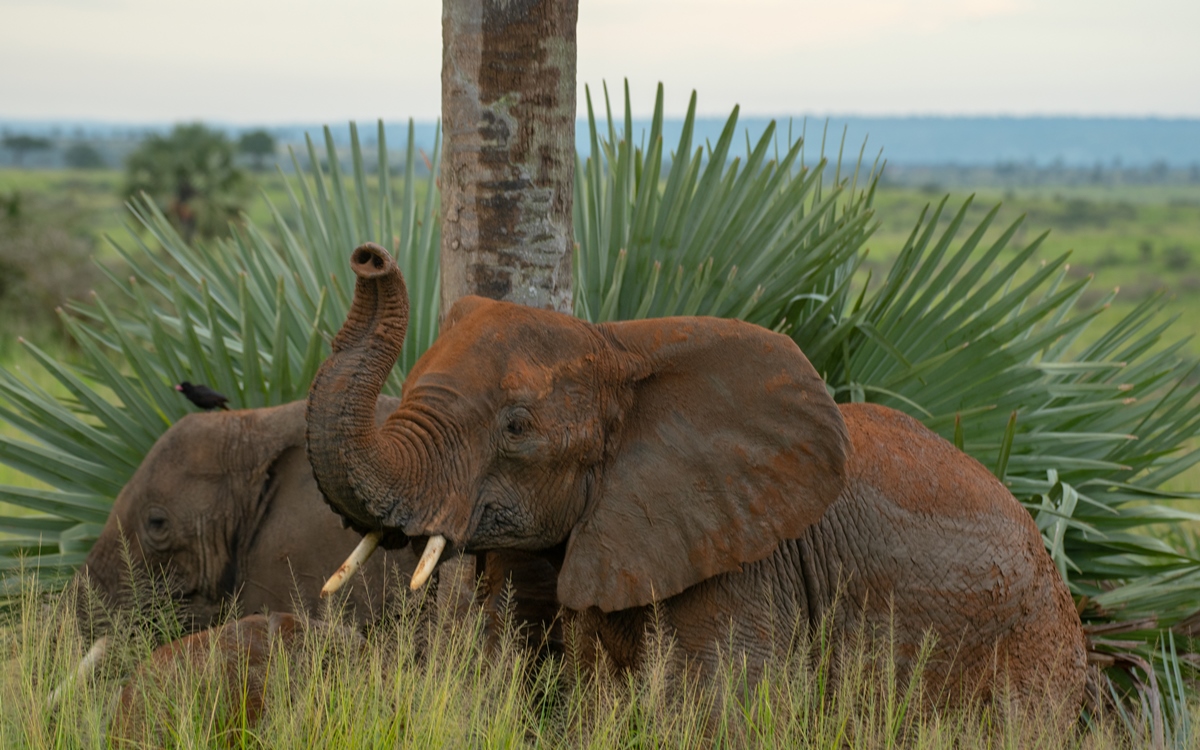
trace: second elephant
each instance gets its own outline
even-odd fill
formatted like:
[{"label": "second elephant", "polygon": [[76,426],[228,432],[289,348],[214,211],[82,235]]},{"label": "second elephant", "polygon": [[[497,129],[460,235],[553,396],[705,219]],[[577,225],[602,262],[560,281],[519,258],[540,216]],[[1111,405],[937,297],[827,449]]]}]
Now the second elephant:
[{"label": "second elephant", "polygon": [[[158,579],[177,604],[186,630],[213,626],[236,599],[241,613],[266,611],[317,614],[320,587],[359,540],[326,505],[314,482],[305,451],[304,401],[275,407],[188,415],[167,430],[156,442],[116,500],[106,524],[76,577],[100,600],[81,595],[78,611],[84,631],[95,638],[107,634],[109,613],[134,606],[132,586],[136,580]],[[362,623],[379,616],[388,592],[384,576],[389,566],[398,566],[402,575],[410,575],[415,562],[410,550],[398,550],[371,562],[353,584],[347,604],[353,618]],[[384,396],[374,410],[380,421],[396,407],[398,401]]]}]

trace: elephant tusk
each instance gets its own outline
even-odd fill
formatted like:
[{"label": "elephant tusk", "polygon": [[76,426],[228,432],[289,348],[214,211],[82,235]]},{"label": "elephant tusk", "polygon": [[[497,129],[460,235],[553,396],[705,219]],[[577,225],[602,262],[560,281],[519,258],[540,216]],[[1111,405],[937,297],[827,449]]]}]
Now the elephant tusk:
[{"label": "elephant tusk", "polygon": [[410,589],[415,591],[422,587],[429,579],[445,547],[446,539],[441,535],[436,535],[429,538],[428,542],[415,570],[410,583]]},{"label": "elephant tusk", "polygon": [[371,532],[367,533],[345,561],[325,583],[320,593],[320,597],[325,597],[339,590],[358,570],[376,550],[382,538],[382,532]]},{"label": "elephant tusk", "polygon": [[85,679],[91,675],[99,662],[108,651],[110,643],[110,636],[104,636],[95,641],[77,666],[75,672],[64,679],[51,693],[47,700],[47,708],[54,708],[62,698],[66,691],[76,681]]}]

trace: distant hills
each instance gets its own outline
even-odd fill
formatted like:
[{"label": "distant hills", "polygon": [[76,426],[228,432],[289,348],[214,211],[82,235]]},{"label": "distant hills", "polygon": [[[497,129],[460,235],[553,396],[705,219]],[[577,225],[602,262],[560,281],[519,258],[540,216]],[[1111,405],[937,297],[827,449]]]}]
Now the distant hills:
[{"label": "distant hills", "polygon": [[[866,157],[871,158],[881,149],[887,162],[902,165],[942,165],[987,166],[1009,163],[1085,168],[1099,164],[1105,166],[1146,167],[1156,164],[1186,168],[1200,163],[1200,119],[1148,119],[1027,117],[830,117],[827,130],[824,119],[792,120],[793,133],[806,124],[808,144],[818,144],[824,130],[827,152],[835,154],[844,129],[846,136],[846,151],[855,156],[866,138]],[[746,118],[738,123],[753,134],[765,129],[768,119]],[[715,138],[723,122],[713,119],[699,122],[708,138]],[[787,123],[781,121],[776,125],[786,133]]]},{"label": "distant hills", "polygon": [[[827,153],[835,157],[845,131],[846,157],[855,159],[866,138],[866,159],[871,162],[882,147],[884,158],[893,165],[931,165],[992,166],[1008,164],[1078,168],[1143,168],[1162,165],[1174,169],[1200,166],[1200,119],[1041,117],[829,117],[796,117],[779,119],[777,136],[783,147],[790,126],[794,138],[804,131],[814,155],[824,134]],[[0,133],[45,136],[62,143],[96,140],[108,143],[134,142],[147,133],[167,131],[169,124],[117,124],[83,121],[17,121],[0,119]],[[307,132],[322,140],[320,125],[265,126],[285,145],[301,145]],[[770,118],[749,117],[739,120],[735,153],[744,152],[746,132],[754,141],[766,128]],[[717,140],[725,121],[722,117],[697,119],[693,147]],[[418,146],[429,152],[433,145],[435,124],[429,121],[414,123]],[[402,147],[408,123],[388,122],[385,131],[390,150]],[[664,123],[664,137],[670,150],[678,141],[683,119],[671,119]],[[588,151],[587,122],[578,122],[577,145],[581,151]],[[376,128],[373,122],[359,124],[366,145],[374,145]],[[647,138],[650,121],[634,119],[635,140]],[[340,123],[333,128],[336,142],[348,142],[348,127]],[[232,126],[210,123],[235,135],[255,126]],[[0,165],[9,161],[0,148]]]}]

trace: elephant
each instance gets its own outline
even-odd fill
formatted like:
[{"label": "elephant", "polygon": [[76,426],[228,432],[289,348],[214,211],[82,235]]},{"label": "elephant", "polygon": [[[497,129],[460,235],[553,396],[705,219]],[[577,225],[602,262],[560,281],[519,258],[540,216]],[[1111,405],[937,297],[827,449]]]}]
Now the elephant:
[{"label": "elephant", "polygon": [[[178,699],[173,697],[182,674],[196,675],[199,682],[197,698],[220,732],[257,724],[266,707],[267,674],[277,653],[289,654],[296,650],[298,640],[307,626],[318,621],[305,621],[290,613],[275,612],[269,615],[255,614],[195,633],[157,648],[134,671],[118,695],[115,712],[109,727],[109,742],[115,746],[144,746],[148,739],[154,745],[165,745],[165,734],[162,725],[179,724],[166,714],[177,707]],[[211,680],[204,670],[211,659],[217,673]]]},{"label": "elephant", "polygon": [[554,567],[556,599],[585,649],[621,669],[643,664],[647,627],[666,628],[685,667],[710,675],[731,655],[756,681],[772,655],[790,647],[799,631],[829,623],[843,639],[862,627],[888,626],[899,671],[911,669],[929,633],[936,638],[922,676],[935,706],[997,700],[1037,703],[1047,695],[1071,708],[1081,703],[1087,670],[1083,631],[1078,614],[1029,514],[989,471],[914,419],[884,405],[836,403],[819,375],[791,338],[741,321],[689,316],[594,324],[564,314],[476,297],[462,298],[447,313],[439,337],[407,374],[399,406],[381,426],[371,418],[376,397],[400,353],[409,320],[404,277],[386,250],[369,242],[353,250],[349,261],[356,278],[352,307],[310,389],[307,411],[308,455],[321,493],[355,530],[387,549],[410,542],[424,551],[411,585],[418,588],[443,551],[511,550],[540,555]]},{"label": "elephant", "polygon": [[[317,615],[321,585],[359,540],[324,503],[315,485],[305,450],[305,403],[298,401],[276,407],[188,414],[160,436],[117,498],[104,528],[76,576],[94,595],[79,594],[77,610],[83,632],[93,638],[106,637],[110,628],[108,612],[133,607],[130,563],[134,579],[161,581],[177,603],[185,632],[214,626],[236,601],[240,613],[289,612]],[[378,617],[390,592],[384,581],[393,566],[407,577],[416,562],[410,550],[397,550],[369,563],[354,583],[345,604],[352,619],[362,624]],[[381,420],[397,406],[397,399],[382,397],[375,410]]]},{"label": "elephant", "polygon": [[188,711],[188,701],[178,695],[182,677],[187,676],[195,681],[190,699],[217,732],[229,734],[256,726],[269,707],[267,686],[271,669],[281,670],[284,675],[293,674],[303,662],[306,632],[321,631],[313,640],[323,649],[359,651],[366,647],[366,640],[356,629],[283,612],[247,616],[193,634],[156,648],[133,672],[116,697],[114,714],[109,726],[108,739],[113,746],[167,746],[172,728],[180,725],[179,711]]}]

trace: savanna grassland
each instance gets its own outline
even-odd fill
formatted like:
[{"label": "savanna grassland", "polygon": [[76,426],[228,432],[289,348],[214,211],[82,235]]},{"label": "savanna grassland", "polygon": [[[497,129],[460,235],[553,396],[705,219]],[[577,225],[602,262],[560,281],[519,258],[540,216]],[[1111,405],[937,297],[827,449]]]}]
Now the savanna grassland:
[{"label": "savanna grassland", "polygon": [[[131,673],[151,653],[153,628],[122,644],[106,668],[92,679],[71,678],[85,647],[69,608],[31,593],[11,612],[0,634],[0,745],[6,748],[159,747],[214,748],[827,748],[1028,749],[1147,747],[1156,739],[1149,725],[1129,736],[1119,718],[1103,709],[1079,724],[1049,710],[1026,713],[981,706],[938,712],[920,709],[928,687],[897,672],[885,637],[855,638],[835,652],[823,630],[776,658],[762,681],[751,687],[735,663],[728,664],[710,683],[691,680],[679,672],[671,641],[650,630],[644,668],[617,678],[596,678],[577,671],[565,659],[533,659],[512,628],[489,632],[477,611],[455,619],[425,614],[423,599],[408,599],[362,638],[346,628],[310,627],[287,648],[277,640],[264,666],[230,668],[222,652],[208,649],[188,668],[168,669],[149,678],[139,672],[128,682],[133,712],[121,709],[121,675]],[[260,680],[268,709],[257,724],[248,722],[244,708],[256,696],[251,679]],[[153,613],[154,624],[170,633],[175,622],[165,607]]]},{"label": "savanna grassland", "polygon": [[[1022,248],[1048,230],[1036,257],[1049,259],[1069,252],[1072,277],[1095,276],[1086,298],[1098,300],[1114,289],[1120,289],[1112,305],[1122,310],[1157,292],[1168,295],[1179,318],[1173,329],[1178,335],[1195,337],[1188,350],[1200,356],[1200,222],[1200,183],[1164,185],[1042,185],[1030,187],[942,187],[931,182],[917,187],[883,181],[876,194],[875,207],[880,226],[868,243],[870,254],[865,268],[877,276],[887,270],[923,210],[947,197],[947,215],[969,198],[973,200],[966,224],[971,226],[998,204],[1002,205],[994,226],[1003,228],[1024,217],[1011,247]],[[118,270],[117,256],[104,240],[106,235],[123,239],[134,223],[124,210],[119,192],[121,172],[108,171],[0,169],[0,196],[19,194],[31,221],[58,227],[86,240],[98,260]],[[255,175],[246,193],[245,212],[259,227],[270,227],[274,221],[262,193],[280,208],[288,203],[281,178],[272,172]],[[0,361],[16,355],[7,342],[21,327],[20,318],[10,320],[0,335]]]},{"label": "savanna grassland", "polygon": [[[216,660],[196,672],[183,672],[169,689],[148,691],[150,706],[167,717],[157,743],[185,747],[465,747],[700,747],[1079,747],[1146,746],[1156,738],[1146,723],[1130,738],[1119,715],[1101,715],[1086,726],[1063,728],[1043,718],[1012,718],[992,712],[930,715],[915,710],[917,687],[897,677],[877,642],[851,651],[838,684],[826,680],[829,648],[796,649],[757,688],[747,691],[734,666],[710,687],[676,685],[668,667],[670,643],[655,642],[659,654],[644,671],[613,682],[580,679],[558,661],[537,665],[505,640],[498,654],[480,649],[479,622],[432,626],[404,612],[359,643],[331,643],[329,634],[309,637],[291,657],[279,652],[266,685],[274,709],[259,727],[223,724],[207,682],[215,678]],[[1170,295],[1174,338],[1193,336],[1186,351],[1200,355],[1200,185],[1043,185],[1027,187],[904,185],[884,181],[874,197],[879,228],[867,243],[870,253],[863,269],[878,284],[899,252],[922,211],[950,194],[943,222],[974,192],[966,225],[973,226],[998,203],[1003,204],[988,235],[994,237],[1023,214],[1027,218],[1010,246],[1020,249],[1050,229],[1036,256],[1047,260],[1071,252],[1071,277],[1095,276],[1084,299],[1097,303],[1120,286],[1107,315],[1117,316],[1152,294]],[[74,356],[52,311],[65,297],[105,288],[108,274],[121,279],[123,260],[103,238],[111,234],[125,243],[133,222],[121,207],[119,171],[0,171],[0,218],[8,227],[0,238],[0,363],[54,393],[61,387],[40,371],[16,338],[23,336],[66,360]],[[102,747],[121,669],[73,684],[59,708],[48,710],[49,694],[69,676],[85,646],[64,603],[44,600],[31,592],[5,612],[0,634],[0,747]],[[280,177],[256,174],[244,206],[256,225],[270,229],[274,220],[258,189],[280,208],[288,203]],[[130,643],[120,660],[126,671],[151,651],[148,641]],[[1176,491],[1200,491],[1200,468],[1194,468],[1169,485]],[[0,466],[0,484],[31,485],[34,480]],[[19,434],[1,419],[0,431]]]}]

